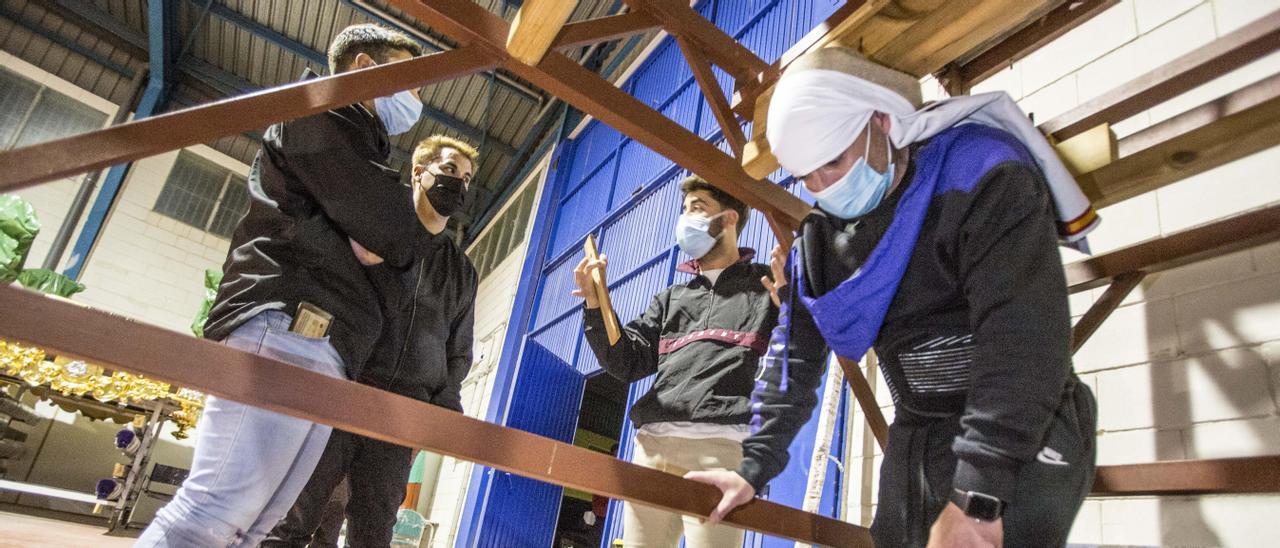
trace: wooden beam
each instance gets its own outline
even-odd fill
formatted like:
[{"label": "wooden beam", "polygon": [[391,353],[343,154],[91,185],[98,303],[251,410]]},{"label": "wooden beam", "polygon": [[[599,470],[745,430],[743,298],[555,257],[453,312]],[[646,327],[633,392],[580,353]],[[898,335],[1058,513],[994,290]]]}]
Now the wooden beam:
[{"label": "wooden beam", "polygon": [[1097,300],[1073,327],[1073,335],[1072,350],[1073,354],[1080,349],[1110,315],[1146,276],[1146,272],[1136,271],[1121,274],[1115,277],[1101,298]]},{"label": "wooden beam", "polygon": [[1099,209],[1139,195],[1280,144],[1280,74],[1256,83],[1120,140],[1118,144],[1119,160],[1076,177],[1078,182],[1095,207]]},{"label": "wooden beam", "polygon": [[110,127],[36,145],[0,153],[0,193],[125,162],[267,126],[273,123],[305,116],[380,96],[491,69],[497,61],[478,48],[462,48],[454,50],[296,83]]},{"label": "wooden beam", "polygon": [[648,13],[640,11],[632,11],[627,13],[597,18],[564,25],[551,47],[562,50],[614,40],[660,28],[660,23]]},{"label": "wooden beam", "polygon": [[1194,262],[1208,259],[1280,239],[1280,204],[1240,214],[1200,226],[1065,265],[1066,280],[1070,292],[1075,293],[1104,285],[1120,275],[1141,270],[1152,274]]},{"label": "wooden beam", "polygon": [[769,68],[768,63],[761,59],[753,52],[728,35],[690,7],[684,0],[625,0],[629,6],[638,11],[645,11],[661,22],[665,29],[672,34],[695,43],[705,54],[710,61],[738,79],[743,80],[751,79]]},{"label": "wooden beam", "polygon": [[994,75],[1005,68],[1106,10],[1118,4],[1120,0],[1074,0],[1065,2],[1057,8],[969,60],[958,65],[954,74],[954,79],[964,94],[974,85]]},{"label": "wooden beam", "polygon": [[1280,456],[1262,456],[1257,457],[1170,461],[1153,463],[1101,466],[1097,468],[1092,496],[1152,496],[1261,493],[1280,493]]},{"label": "wooden beam", "polygon": [[1117,123],[1274,51],[1280,43],[1280,11],[1276,11],[1244,27],[1142,75],[1040,126],[1041,130],[1061,141],[1105,122]]},{"label": "wooden beam", "polygon": [[682,37],[677,37],[678,44],[683,55],[691,68],[697,82],[709,106],[722,130],[724,136],[735,156],[741,159],[745,142],[745,137],[736,117],[730,108],[709,63],[690,41]]},{"label": "wooden beam", "polygon": [[391,0],[395,6],[461,43],[491,50],[501,58],[504,67],[696,174],[765,214],[776,212],[785,230],[794,230],[812,208],[777,184],[748,177],[737,160],[614,85],[557,52],[549,52],[536,67],[509,58],[503,46],[508,27],[506,22],[473,2],[462,0],[434,0],[429,3],[411,0]]},{"label": "wooden beam", "polygon": [[1077,176],[1100,169],[1116,160],[1118,156],[1117,148],[1117,142],[1109,124],[1105,123],[1053,146],[1055,151],[1072,174]]},{"label": "wooden beam", "polygon": [[[613,457],[518,430],[495,425],[436,406],[343,379],[337,379],[254,354],[15,287],[0,287],[0,309],[16,313],[0,314],[0,338],[35,345],[52,352],[205,392],[219,397],[329,425],[342,430],[396,444],[424,449],[546,482],[699,517],[707,517],[720,499],[720,490],[670,474],[620,461]],[[846,547],[871,547],[867,529],[758,499],[729,514],[727,523],[803,542]]]},{"label": "wooden beam", "polygon": [[855,398],[863,412],[881,450],[885,449],[888,439],[888,427],[882,411],[879,406],[873,390],[866,377],[862,372],[857,361],[837,355],[837,360],[844,372]]},{"label": "wooden beam", "polygon": [[569,0],[524,0],[511,25],[507,36],[506,47],[511,56],[527,64],[536,65],[549,50],[576,7],[577,2]]}]

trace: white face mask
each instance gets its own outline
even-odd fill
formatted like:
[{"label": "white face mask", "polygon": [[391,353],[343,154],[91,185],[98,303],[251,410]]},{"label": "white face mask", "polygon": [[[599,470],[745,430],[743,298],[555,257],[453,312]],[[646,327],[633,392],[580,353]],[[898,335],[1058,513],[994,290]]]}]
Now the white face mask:
[{"label": "white face mask", "polygon": [[675,229],[675,238],[682,251],[694,259],[699,259],[707,254],[716,244],[718,237],[710,235],[709,230],[712,220],[725,214],[725,211],[710,217],[698,214],[685,213],[680,216]]},{"label": "white face mask", "polygon": [[393,136],[402,134],[410,130],[418,121],[423,110],[423,104],[413,91],[406,90],[389,97],[380,97],[375,99],[375,106],[377,113],[387,130],[389,135]]}]

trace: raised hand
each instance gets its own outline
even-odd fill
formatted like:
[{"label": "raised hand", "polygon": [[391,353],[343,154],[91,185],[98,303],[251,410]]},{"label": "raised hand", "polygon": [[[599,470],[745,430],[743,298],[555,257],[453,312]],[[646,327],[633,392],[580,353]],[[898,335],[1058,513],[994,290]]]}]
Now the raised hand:
[{"label": "raised hand", "polygon": [[780,298],[778,292],[779,289],[787,284],[785,269],[786,259],[786,254],[779,245],[775,245],[770,255],[771,276],[765,276],[761,278],[761,283],[770,293],[771,298],[775,306],[780,306]]},{"label": "raised hand", "polygon": [[602,279],[607,280],[606,271],[608,260],[606,255],[602,254],[594,260],[584,257],[574,269],[574,282],[578,289],[572,290],[572,295],[583,298],[586,308],[594,309],[600,306],[591,281],[592,273],[599,269]]}]

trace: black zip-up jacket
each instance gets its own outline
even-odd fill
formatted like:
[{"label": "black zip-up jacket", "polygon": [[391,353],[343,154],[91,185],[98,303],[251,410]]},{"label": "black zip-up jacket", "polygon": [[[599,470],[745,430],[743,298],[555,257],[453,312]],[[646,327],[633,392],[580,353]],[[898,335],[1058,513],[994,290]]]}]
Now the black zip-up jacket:
[{"label": "black zip-up jacket", "polygon": [[[750,396],[760,358],[768,342],[769,334],[777,322],[777,310],[760,281],[770,270],[767,265],[750,263],[755,251],[742,248],[740,261],[724,269],[713,286],[708,278],[696,274],[690,281],[670,286],[655,296],[644,314],[622,327],[622,337],[614,346],[609,343],[600,309],[584,309],[585,337],[605,372],[623,381],[634,382],[657,372],[653,387],[633,405],[630,416],[636,428],[650,423],[680,421],[735,425],[750,423]],[[696,266],[691,262],[680,266],[681,271],[696,273]]]},{"label": "black zip-up jacket", "polygon": [[439,238],[420,260],[403,269],[384,263],[367,267],[369,276],[380,295],[385,317],[382,334],[374,346],[372,356],[357,379],[361,383],[461,412],[460,388],[471,366],[477,272],[463,251],[450,238]]},{"label": "black zip-up jacket", "polygon": [[[960,416],[963,433],[952,445],[958,460],[953,486],[1011,500],[1017,467],[1034,459],[1071,376],[1070,344],[1071,336],[1066,287],[1046,183],[1039,171],[1018,162],[1004,162],[987,171],[971,192],[949,191],[932,198],[906,271],[874,344],[896,405],[895,422],[908,423]],[[765,367],[762,379],[768,388],[756,392],[763,405],[763,425],[744,444],[744,460],[738,472],[759,491],[786,466],[790,442],[812,414],[829,350],[806,307],[796,299],[788,299],[781,314],[790,315],[790,331],[780,342],[789,349],[788,391],[779,391],[782,367]],[[916,159],[927,143],[915,146],[903,184],[867,215],[847,222],[818,211],[805,219],[797,242],[809,293],[819,296],[848,278],[871,252],[889,227],[900,197],[913,179]],[[982,146],[1006,146],[1001,141],[990,141]]]},{"label": "black zip-up jacket", "polygon": [[264,310],[278,310],[295,315],[299,301],[310,302],[336,317],[329,331],[330,341],[342,358],[349,378],[357,378],[382,330],[384,318],[378,295],[347,241],[352,238],[393,266],[406,268],[438,239],[424,229],[413,208],[411,189],[399,182],[399,173],[385,165],[390,149],[386,130],[376,116],[359,104],[269,126],[248,178],[250,209],[235,231],[223,270],[224,276],[205,326],[205,337],[220,341],[243,323]]}]

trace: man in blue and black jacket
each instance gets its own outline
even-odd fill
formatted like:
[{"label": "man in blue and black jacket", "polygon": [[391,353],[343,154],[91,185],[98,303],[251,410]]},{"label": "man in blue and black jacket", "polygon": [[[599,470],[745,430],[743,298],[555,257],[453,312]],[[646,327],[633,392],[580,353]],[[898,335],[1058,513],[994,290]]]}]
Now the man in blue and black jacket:
[{"label": "man in blue and black jacket", "polygon": [[[694,471],[737,469],[742,460],[741,441],[749,435],[750,397],[755,373],[778,314],[761,279],[769,274],[768,266],[750,262],[755,251],[738,247],[738,235],[747,222],[748,206],[696,176],[682,181],[684,211],[676,226],[676,243],[693,259],[679,266],[679,270],[694,277],[658,292],[642,315],[623,326],[621,340],[610,345],[603,316],[590,284],[591,273],[608,265],[606,255],[597,260],[582,259],[575,271],[576,295],[584,298],[584,336],[606,373],[630,383],[657,373],[651,389],[634,403],[629,416],[637,429],[632,462],[678,475]],[[688,548],[740,547],[745,533],[740,529],[711,523],[627,502],[624,511],[624,543],[628,546],[678,546],[683,532]]]},{"label": "man in blue and black jacket", "polygon": [[874,346],[896,407],[880,474],[878,506],[871,531],[877,546],[1062,546],[1093,479],[1095,404],[1089,389],[1071,372],[1071,336],[1065,279],[1057,246],[1059,237],[1077,246],[1097,217],[1046,143],[1004,93],[954,98],[921,109],[916,79],[868,61],[850,49],[828,48],[799,59],[778,84],[769,110],[769,139],[782,165],[800,179],[819,208],[805,220],[785,270],[789,283],[781,290],[782,310],[754,395],[758,430],[744,442],[744,461],[735,473],[698,474],[692,478],[719,486],[726,494],[712,521],[749,499],[786,467],[788,446],[811,413],[830,350],[855,360]]}]

